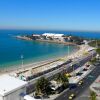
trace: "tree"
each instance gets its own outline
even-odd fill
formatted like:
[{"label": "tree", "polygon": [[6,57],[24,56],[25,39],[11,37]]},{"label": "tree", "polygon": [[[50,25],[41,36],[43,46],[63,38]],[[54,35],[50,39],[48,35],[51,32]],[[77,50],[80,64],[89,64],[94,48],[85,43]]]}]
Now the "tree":
[{"label": "tree", "polygon": [[100,56],[100,48],[97,48],[96,51]]},{"label": "tree", "polygon": [[96,100],[96,93],[92,91],[90,93],[90,100]]},{"label": "tree", "polygon": [[93,41],[89,42],[89,45],[93,47],[99,47],[100,49],[100,40],[91,40]]},{"label": "tree", "polygon": [[58,73],[56,76],[55,80],[59,83],[63,83],[62,84],[65,88],[67,86],[69,82],[68,83],[68,79],[64,73]]},{"label": "tree", "polygon": [[95,57],[91,59],[90,62],[92,64],[93,64],[97,61]]},{"label": "tree", "polygon": [[37,80],[36,85],[36,94],[39,95],[45,95],[46,93],[46,96],[49,88],[49,82],[46,78],[42,77],[41,78]]}]

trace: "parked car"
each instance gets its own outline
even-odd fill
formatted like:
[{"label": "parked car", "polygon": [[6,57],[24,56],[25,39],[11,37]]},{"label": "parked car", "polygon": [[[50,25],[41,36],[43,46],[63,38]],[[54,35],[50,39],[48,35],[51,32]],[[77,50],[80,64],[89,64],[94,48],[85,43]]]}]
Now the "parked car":
[{"label": "parked car", "polygon": [[69,100],[73,100],[75,98],[75,94],[74,93],[69,96]]},{"label": "parked car", "polygon": [[75,76],[80,76],[84,73],[79,72],[75,74],[77,75]]},{"label": "parked car", "polygon": [[78,85],[82,85],[83,83],[82,79],[78,84]]},{"label": "parked car", "polygon": [[85,68],[84,67],[83,71],[87,71],[89,69]]}]

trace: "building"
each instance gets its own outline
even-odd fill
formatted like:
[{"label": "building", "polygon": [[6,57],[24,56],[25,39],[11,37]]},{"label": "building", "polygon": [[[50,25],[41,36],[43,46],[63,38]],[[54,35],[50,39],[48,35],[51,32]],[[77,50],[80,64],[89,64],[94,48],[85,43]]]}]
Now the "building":
[{"label": "building", "polygon": [[32,39],[35,40],[42,38],[41,37],[41,35],[37,34],[32,34]]},{"label": "building", "polygon": [[0,78],[0,100],[24,100],[23,95],[26,94],[26,88],[27,82],[25,82],[23,81],[8,75],[1,75]]},{"label": "building", "polygon": [[39,37],[41,36],[38,34],[32,34],[32,36]]},{"label": "building", "polygon": [[41,35],[44,36],[48,39],[51,38],[54,40],[59,41],[64,41],[64,34],[60,34],[50,33],[45,33]]},{"label": "building", "polygon": [[64,34],[60,34],[50,33],[45,33],[41,35],[43,35],[43,36],[55,38],[59,38],[64,36]]},{"label": "building", "polygon": [[51,82],[50,80],[51,85],[50,86],[52,90],[57,91],[57,89],[58,89],[63,86],[62,85],[62,84],[57,82],[57,81],[52,80]]},{"label": "building", "polygon": [[97,100],[100,100],[100,74],[99,76],[93,83],[90,87],[90,90],[96,93],[96,96]]}]

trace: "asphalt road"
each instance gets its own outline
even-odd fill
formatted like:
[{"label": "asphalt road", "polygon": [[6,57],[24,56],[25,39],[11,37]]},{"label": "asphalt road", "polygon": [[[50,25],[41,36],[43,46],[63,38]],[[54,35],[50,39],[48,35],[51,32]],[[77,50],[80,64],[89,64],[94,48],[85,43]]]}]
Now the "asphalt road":
[{"label": "asphalt road", "polygon": [[[77,86],[75,89],[69,90],[66,92],[65,92],[62,94],[57,98],[54,100],[68,100],[68,98],[70,95],[70,94],[74,93],[76,95],[76,99],[74,100],[79,100],[78,97],[91,85],[100,74],[100,64],[97,66],[96,66],[94,70],[82,80],[84,81],[83,85]],[[82,100],[82,98],[80,99]]]}]

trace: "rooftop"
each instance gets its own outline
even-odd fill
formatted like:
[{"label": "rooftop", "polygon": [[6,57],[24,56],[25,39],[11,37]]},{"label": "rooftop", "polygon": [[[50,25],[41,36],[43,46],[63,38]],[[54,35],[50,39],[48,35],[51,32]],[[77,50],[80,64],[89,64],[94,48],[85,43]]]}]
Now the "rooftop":
[{"label": "rooftop", "polygon": [[41,35],[48,36],[63,36],[65,34],[61,34],[51,33],[45,33]]},{"label": "rooftop", "polygon": [[25,86],[27,83],[21,80],[15,78],[8,75],[4,75],[0,76],[0,95],[2,95],[3,96],[8,94],[20,88]]}]

